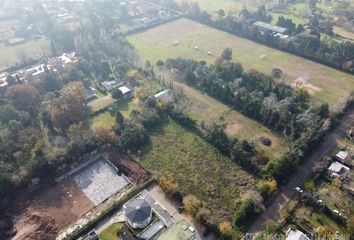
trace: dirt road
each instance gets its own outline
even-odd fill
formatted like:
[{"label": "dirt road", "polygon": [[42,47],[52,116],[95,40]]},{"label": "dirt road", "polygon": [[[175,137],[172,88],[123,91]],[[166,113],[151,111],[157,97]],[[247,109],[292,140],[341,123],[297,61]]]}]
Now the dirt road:
[{"label": "dirt road", "polygon": [[349,126],[354,124],[354,109],[352,108],[346,115],[342,120],[339,126],[326,135],[325,139],[319,147],[309,156],[307,158],[304,163],[290,179],[288,183],[281,189],[281,193],[277,196],[271,205],[266,210],[257,220],[252,226],[249,231],[250,235],[256,236],[264,227],[265,223],[269,220],[273,220],[275,221],[279,219],[279,215],[278,214],[281,209],[289,200],[295,192],[294,189],[296,186],[300,186],[305,180],[318,166],[321,161],[331,149],[336,146],[337,140],[342,137]]}]

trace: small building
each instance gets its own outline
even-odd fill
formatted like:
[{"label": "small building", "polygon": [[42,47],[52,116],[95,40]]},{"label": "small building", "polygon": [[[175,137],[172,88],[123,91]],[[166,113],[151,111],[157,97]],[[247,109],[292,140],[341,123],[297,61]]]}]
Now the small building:
[{"label": "small building", "polygon": [[26,74],[28,74],[34,77],[37,76],[39,76],[46,72],[46,70],[53,68],[50,66],[52,65],[40,64],[35,66],[34,66],[30,68],[26,69]]},{"label": "small building", "polygon": [[346,161],[349,155],[349,152],[348,151],[344,151],[343,150],[339,151],[336,155],[336,158],[340,161]]},{"label": "small building", "polygon": [[117,89],[120,90],[122,93],[122,99],[127,99],[132,97],[132,90],[126,86],[122,86]]},{"label": "small building", "polygon": [[125,205],[124,206],[124,211],[128,224],[133,228],[138,229],[142,229],[148,226],[152,219],[152,209],[148,202],[146,200],[137,198],[138,199],[134,199]]},{"label": "small building", "polygon": [[177,223],[171,226],[156,239],[159,240],[192,240],[196,238],[196,230],[185,221],[183,220],[182,220]]},{"label": "small building", "polygon": [[171,89],[166,89],[154,95],[155,98],[162,101],[163,102],[169,102],[173,100],[173,95]]},{"label": "small building", "polygon": [[307,234],[305,234],[299,230],[295,229],[289,228],[286,234],[286,240],[310,240],[310,238],[305,235]]},{"label": "small building", "polygon": [[60,61],[63,67],[65,67],[74,63],[77,63],[78,61],[77,54],[74,52],[70,52],[72,53],[64,53],[60,56],[58,58]]},{"label": "small building", "polygon": [[111,91],[111,90],[119,87],[123,85],[124,83],[120,81],[116,80],[113,80],[109,81],[105,81],[101,83],[101,86],[107,91]]},{"label": "small building", "polygon": [[0,88],[6,87],[8,85],[7,78],[8,74],[4,73],[0,74]]},{"label": "small building", "polygon": [[258,21],[257,21],[252,24],[255,26],[260,30],[268,32],[276,33],[280,33],[280,34],[284,35],[288,33],[288,29],[283,27],[278,26],[270,24],[266,22]]},{"label": "small building", "polygon": [[96,89],[94,87],[90,86],[89,87],[85,87],[84,89],[85,95],[85,99],[88,100],[92,99],[96,97]]},{"label": "small building", "polygon": [[7,41],[9,45],[13,46],[19,44],[24,43],[26,40],[23,38],[10,38],[12,39],[8,39],[8,41]]},{"label": "small building", "polygon": [[334,178],[335,177],[340,177],[346,174],[350,169],[350,168],[344,165],[339,162],[336,161],[334,162],[329,166],[328,170]]}]

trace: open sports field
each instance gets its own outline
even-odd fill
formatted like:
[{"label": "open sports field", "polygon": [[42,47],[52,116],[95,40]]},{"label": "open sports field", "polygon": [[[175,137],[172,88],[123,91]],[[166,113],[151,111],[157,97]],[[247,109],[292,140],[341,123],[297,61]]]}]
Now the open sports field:
[{"label": "open sports field", "polygon": [[[234,61],[242,63],[245,68],[249,69],[253,68],[266,73],[270,73],[274,67],[280,67],[284,73],[284,79],[286,83],[292,85],[297,80],[305,83],[304,85],[313,96],[314,102],[328,102],[331,104],[336,104],[341,96],[349,94],[354,90],[354,76],[285,52],[279,51],[233,35],[209,27],[192,21],[187,19],[180,19],[128,37],[128,39],[136,48],[139,54],[144,60],[148,59],[153,63],[160,59],[175,58],[179,56],[186,58],[191,58],[199,60],[205,60],[211,64],[217,58],[226,47],[232,48]],[[178,46],[174,45],[174,41],[178,41]],[[212,56],[207,55],[209,51],[212,52]],[[199,50],[195,50],[195,46],[198,46]]]},{"label": "open sports field", "polygon": [[45,55],[50,56],[49,40],[45,38],[36,39],[30,40],[24,43],[13,46],[9,46],[4,44],[0,44],[0,68],[8,67],[13,65],[29,58],[39,58]]},{"label": "open sports field", "polygon": [[178,184],[181,191],[186,195],[191,194],[195,195],[198,199],[204,202],[204,206],[211,211],[211,215],[218,221],[222,219],[231,219],[234,212],[240,205],[240,195],[248,191],[254,189],[257,181],[253,176],[243,170],[228,158],[222,155],[210,144],[193,132],[185,129],[173,121],[169,121],[160,128],[151,133],[151,140],[137,160],[144,168],[156,176],[165,175],[171,175]]}]

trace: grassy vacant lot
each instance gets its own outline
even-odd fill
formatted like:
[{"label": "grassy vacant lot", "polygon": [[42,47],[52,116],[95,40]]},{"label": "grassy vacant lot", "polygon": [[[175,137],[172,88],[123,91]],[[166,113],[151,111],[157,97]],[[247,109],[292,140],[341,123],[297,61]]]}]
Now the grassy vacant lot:
[{"label": "grassy vacant lot", "polygon": [[[139,110],[139,106],[133,101],[129,100],[124,100],[126,101],[120,101],[116,103],[116,107],[117,106],[119,110],[125,118],[129,118],[130,114],[133,110]],[[112,116],[111,115],[109,111],[103,112],[105,113],[100,114],[92,119],[92,123],[100,122],[106,124],[110,126],[113,126],[115,123],[115,118]]]},{"label": "grassy vacant lot", "polygon": [[[174,82],[174,86],[176,90],[182,90],[186,96],[192,100],[192,104],[190,112],[191,116],[199,122],[204,121],[207,123],[216,122],[220,122],[226,124],[226,131],[229,136],[241,139],[246,139],[249,141],[253,141],[270,159],[275,160],[281,158],[287,150],[288,144],[284,139],[254,120],[248,118],[213,98],[206,95],[197,90],[178,82]],[[259,140],[261,136],[269,137],[272,141],[272,147],[267,147],[259,143]]]},{"label": "grassy vacant lot", "polygon": [[157,176],[164,174],[169,174],[177,181],[181,191],[185,194],[192,194],[198,197],[201,201],[205,202],[205,207],[211,210],[211,214],[218,220],[224,217],[231,217],[235,209],[239,206],[241,194],[249,190],[254,188],[256,181],[251,175],[243,171],[234,163],[230,159],[223,156],[210,144],[194,133],[183,128],[174,122],[170,121],[155,131],[151,133],[151,141],[142,152],[142,155],[136,159],[147,170]]},{"label": "grassy vacant lot", "polygon": [[110,112],[107,111],[97,116],[92,119],[92,123],[96,123],[98,122],[103,123],[109,126],[114,126],[115,122],[115,118],[112,116],[111,116]]},{"label": "grassy vacant lot", "polygon": [[99,239],[102,240],[120,240],[121,238],[117,235],[119,231],[120,231],[123,226],[123,224],[121,223],[116,223],[114,224],[113,224],[102,232],[102,233],[99,234]]},{"label": "grassy vacant lot", "polygon": [[350,32],[341,27],[335,26],[334,25],[333,32],[342,36],[343,37],[350,39],[354,41],[354,32]]},{"label": "grassy vacant lot", "polygon": [[[231,47],[233,50],[233,59],[238,62],[242,63],[246,69],[253,68],[266,73],[270,73],[274,67],[279,67],[283,69],[285,82],[289,84],[293,84],[295,80],[300,79],[307,82],[306,86],[314,98],[314,102],[328,102],[331,104],[335,104],[341,96],[348,94],[354,90],[354,76],[302,58],[264,46],[248,40],[209,27],[192,21],[187,19],[180,19],[128,37],[128,39],[136,48],[140,56],[144,59],[148,59],[153,63],[160,59],[174,58],[178,56],[200,60],[205,60],[211,63],[217,58],[226,47]],[[173,46],[175,41],[179,42],[179,46]],[[199,47],[199,52],[194,49],[195,45]],[[213,56],[208,56],[208,51],[212,52]]]},{"label": "grassy vacant lot", "polygon": [[2,44],[0,44],[0,68],[1,68],[13,65],[17,63],[19,63],[23,60],[25,59],[22,58],[37,58],[44,55],[50,55],[49,40],[45,38],[41,38],[41,39],[32,40],[25,42],[25,43],[13,46],[9,46]]},{"label": "grassy vacant lot", "polygon": [[92,112],[95,112],[101,109],[106,107],[115,102],[115,99],[112,98],[111,94],[107,94],[109,95],[103,96],[92,101],[88,103],[88,105],[91,109]]}]

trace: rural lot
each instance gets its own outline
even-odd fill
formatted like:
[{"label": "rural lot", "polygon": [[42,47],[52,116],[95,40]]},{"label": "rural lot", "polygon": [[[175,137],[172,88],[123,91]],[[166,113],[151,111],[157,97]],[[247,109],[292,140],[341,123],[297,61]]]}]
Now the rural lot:
[{"label": "rural lot", "polygon": [[231,218],[233,213],[241,201],[241,194],[253,189],[257,180],[250,174],[242,170],[228,158],[222,155],[210,144],[194,133],[181,127],[177,123],[170,121],[162,127],[153,132],[151,136],[151,141],[142,153],[142,156],[137,157],[137,161],[145,168],[157,176],[162,175],[171,175],[179,185],[181,191],[187,193],[192,193],[202,201],[206,203],[206,207],[212,211],[211,214],[216,219]]},{"label": "rural lot", "polygon": [[[203,121],[206,123],[218,122],[226,125],[226,133],[231,137],[236,137],[240,139],[248,140],[255,143],[257,147],[261,149],[267,157],[274,161],[279,159],[286,153],[289,144],[286,139],[256,121],[249,118],[243,115],[215,99],[183,83],[175,81],[174,86],[175,90],[183,92],[192,102],[190,113],[191,117],[198,121],[199,123]],[[261,137],[268,137],[272,142],[272,146],[265,146],[259,142]],[[178,76],[171,74],[163,76],[174,79],[178,79]]]},{"label": "rural lot", "polygon": [[[233,48],[233,60],[242,63],[246,69],[255,69],[266,73],[270,73],[274,67],[280,67],[284,73],[284,79],[287,84],[293,84],[297,81],[305,82],[305,86],[313,96],[314,102],[318,103],[327,102],[333,105],[337,103],[341,96],[349,95],[354,89],[354,76],[314,62],[280,51],[256,43],[209,27],[183,18],[128,37],[128,39],[136,48],[140,56],[144,59],[148,59],[153,63],[160,59],[164,60],[171,58],[181,57],[207,61],[208,63],[212,63],[221,53],[227,47]],[[174,41],[178,41],[178,45],[174,47]],[[212,52],[213,56],[209,56],[207,52]],[[194,50],[195,46],[198,46],[199,50]],[[189,26],[187,31],[185,26]]]}]

